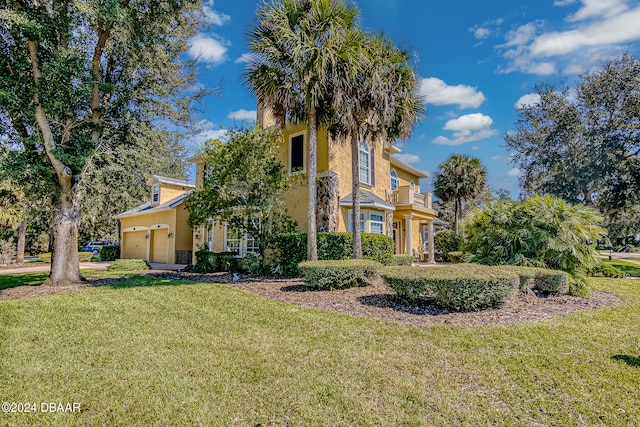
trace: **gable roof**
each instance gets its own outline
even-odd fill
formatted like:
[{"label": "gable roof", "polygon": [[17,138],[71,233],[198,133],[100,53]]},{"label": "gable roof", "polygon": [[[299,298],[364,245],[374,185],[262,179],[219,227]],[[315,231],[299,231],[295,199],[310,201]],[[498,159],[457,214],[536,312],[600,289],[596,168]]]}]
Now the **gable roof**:
[{"label": "gable roof", "polygon": [[141,214],[154,213],[171,210],[176,208],[182,204],[185,201],[186,197],[192,193],[192,191],[188,191],[162,204],[156,206],[152,206],[150,202],[145,203],[122,213],[113,217],[119,219],[123,218],[137,215]]},{"label": "gable roof", "polygon": [[420,171],[405,163],[400,160],[392,155],[389,156],[389,157],[391,165],[394,166],[411,173],[415,175],[419,178],[427,178],[428,176],[427,172]]},{"label": "gable roof", "polygon": [[195,183],[184,180],[173,178],[166,177],[158,175],[152,175],[151,179],[147,183],[148,186],[153,181],[163,184],[167,184],[191,188],[195,188]]},{"label": "gable roof", "polygon": [[[361,207],[374,207],[379,209],[395,211],[395,206],[379,197],[366,190],[360,189],[360,203]],[[351,206],[353,203],[352,193],[350,193],[344,197],[340,201],[340,206]]]}]

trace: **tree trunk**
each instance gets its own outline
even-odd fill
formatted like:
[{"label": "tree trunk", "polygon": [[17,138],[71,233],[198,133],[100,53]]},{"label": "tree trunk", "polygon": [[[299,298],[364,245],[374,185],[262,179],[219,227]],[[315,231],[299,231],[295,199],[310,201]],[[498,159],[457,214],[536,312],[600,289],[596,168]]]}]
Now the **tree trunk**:
[{"label": "tree trunk", "polygon": [[455,206],[454,211],[454,231],[456,235],[459,235],[459,225],[458,227],[460,213],[461,209],[461,200],[457,197],[454,201]]},{"label": "tree trunk", "polygon": [[80,275],[78,252],[78,232],[79,210],[75,204],[63,199],[60,205],[60,208],[54,220],[53,231],[54,234],[50,276],[43,284],[54,286],[63,286],[77,284],[85,279]]},{"label": "tree trunk", "polygon": [[360,207],[359,178],[359,142],[357,136],[357,132],[351,132],[351,143],[352,165],[352,225],[353,247],[353,255],[354,259],[362,259],[362,248],[360,224]]},{"label": "tree trunk", "polygon": [[317,122],[315,109],[311,107],[308,112],[309,138],[308,163],[307,167],[308,181],[308,240],[307,245],[308,249],[307,258],[308,261],[314,261],[318,259],[317,251],[316,214],[317,195],[316,182],[317,152]]},{"label": "tree trunk", "polygon": [[16,263],[20,264],[24,263],[24,259],[25,247],[26,236],[27,218],[25,218],[20,224],[18,228],[17,251],[16,259]]}]

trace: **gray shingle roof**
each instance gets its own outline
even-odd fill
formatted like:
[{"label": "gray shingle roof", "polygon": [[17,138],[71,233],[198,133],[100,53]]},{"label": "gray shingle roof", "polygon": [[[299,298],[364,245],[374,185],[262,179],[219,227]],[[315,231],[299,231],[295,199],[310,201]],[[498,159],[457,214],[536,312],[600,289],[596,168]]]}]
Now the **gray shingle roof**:
[{"label": "gray shingle roof", "polygon": [[[360,205],[364,207],[375,207],[380,209],[389,210],[395,210],[395,206],[370,192],[366,190],[360,189]],[[353,202],[352,197],[352,193],[349,194],[342,198],[341,197],[340,204],[342,206],[350,206]]]}]

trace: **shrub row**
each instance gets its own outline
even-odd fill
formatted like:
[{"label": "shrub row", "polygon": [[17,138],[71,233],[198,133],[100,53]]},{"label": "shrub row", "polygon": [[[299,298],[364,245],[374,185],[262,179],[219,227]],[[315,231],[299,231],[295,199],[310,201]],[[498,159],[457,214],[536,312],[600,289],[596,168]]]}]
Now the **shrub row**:
[{"label": "shrub row", "polygon": [[[93,252],[78,252],[78,257],[80,262],[86,262],[90,261],[93,256]],[[51,263],[52,253],[43,253],[38,256],[41,261],[45,263]]]},{"label": "shrub row", "polygon": [[102,246],[99,251],[99,257],[101,261],[114,261],[120,257],[120,246]]},{"label": "shrub row", "polygon": [[411,266],[413,263],[413,257],[410,255],[394,255],[393,257],[390,265],[397,266]]},{"label": "shrub row", "polygon": [[236,270],[237,266],[234,257],[235,253],[229,252],[221,252],[217,253],[208,251],[206,247],[202,247],[195,253],[196,262],[193,267],[193,271],[201,273]]},{"label": "shrub row", "polygon": [[599,277],[621,278],[625,277],[625,273],[621,270],[613,265],[604,262],[600,262],[588,271],[588,276]]},{"label": "shrub row", "polygon": [[150,269],[150,265],[144,260],[140,259],[117,259],[109,264],[107,268],[108,270],[125,271],[142,270],[146,270]]},{"label": "shrub row", "polygon": [[433,268],[422,268],[395,266],[382,268],[381,275],[385,282],[393,289],[400,298],[415,302],[422,300],[430,300],[440,306],[457,311],[471,311],[498,306],[514,296],[519,287],[519,279],[516,273],[506,270],[471,264]]},{"label": "shrub row", "polygon": [[337,260],[307,261],[300,263],[299,270],[307,286],[322,290],[335,289],[342,289],[351,287],[366,286],[374,284],[380,279],[379,271],[382,266],[380,263],[369,260],[355,260]]},{"label": "shrub row", "polygon": [[[298,275],[298,264],[307,258],[307,233],[284,233],[277,236],[275,240],[276,261],[280,266],[283,276],[290,277]],[[344,232],[336,233],[320,232],[317,237],[318,255],[318,260],[344,260],[351,259],[353,255],[353,241],[352,233]],[[392,238],[387,236],[369,233],[362,233],[362,250],[364,259],[378,262],[384,265],[390,265],[394,259],[394,243]]]}]

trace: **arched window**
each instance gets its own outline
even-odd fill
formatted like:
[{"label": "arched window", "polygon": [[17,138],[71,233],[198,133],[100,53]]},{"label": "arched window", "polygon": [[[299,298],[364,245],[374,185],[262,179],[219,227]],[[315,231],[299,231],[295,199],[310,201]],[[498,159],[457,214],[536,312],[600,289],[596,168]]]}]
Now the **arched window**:
[{"label": "arched window", "polygon": [[392,168],[390,175],[391,175],[390,182],[390,187],[392,191],[394,191],[398,189],[399,185],[399,180],[397,172],[393,169]]},{"label": "arched window", "polygon": [[359,176],[360,182],[367,184],[371,184],[371,163],[370,150],[366,142],[362,141],[361,140],[359,148]]}]

